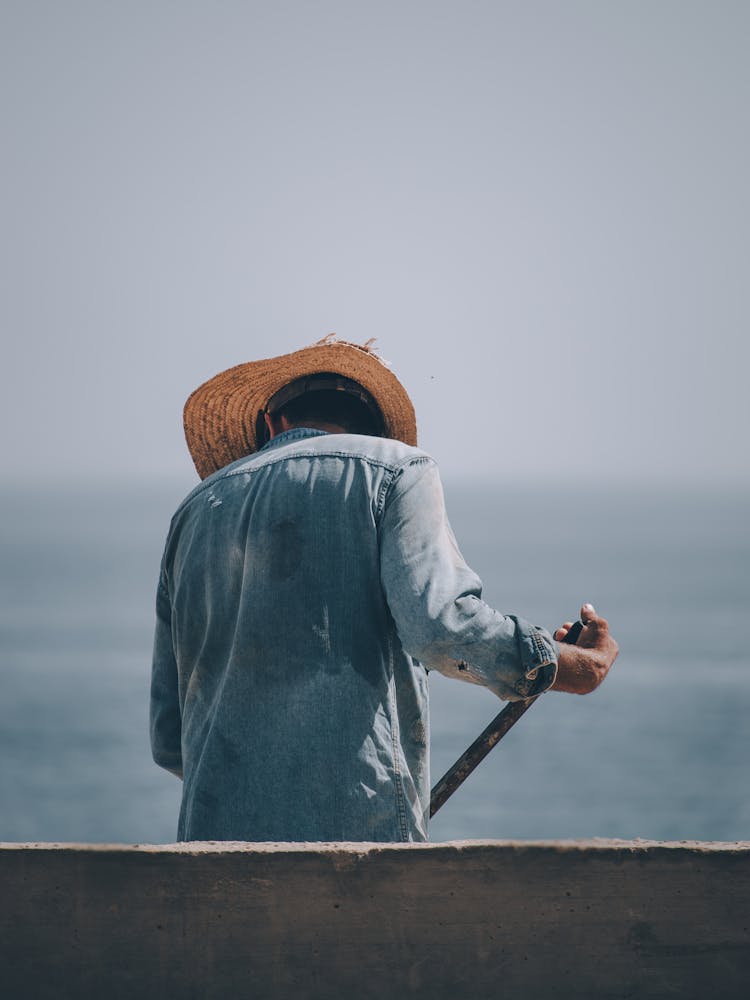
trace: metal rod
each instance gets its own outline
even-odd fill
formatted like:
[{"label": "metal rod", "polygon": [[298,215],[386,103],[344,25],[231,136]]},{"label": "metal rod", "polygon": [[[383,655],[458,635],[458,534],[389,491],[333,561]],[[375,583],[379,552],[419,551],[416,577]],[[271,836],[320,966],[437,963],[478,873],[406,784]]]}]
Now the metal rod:
[{"label": "metal rod", "polygon": [[527,700],[511,702],[498,714],[480,735],[436,784],[431,791],[430,817],[433,817],[440,808],[484,758],[537,699],[538,695]]},{"label": "metal rod", "polygon": [[[431,791],[430,818],[434,815],[484,758],[527,710],[540,695],[523,701],[511,702],[502,710],[441,779],[437,783]],[[561,641],[570,644],[575,644],[585,624],[579,619],[571,627]]]}]

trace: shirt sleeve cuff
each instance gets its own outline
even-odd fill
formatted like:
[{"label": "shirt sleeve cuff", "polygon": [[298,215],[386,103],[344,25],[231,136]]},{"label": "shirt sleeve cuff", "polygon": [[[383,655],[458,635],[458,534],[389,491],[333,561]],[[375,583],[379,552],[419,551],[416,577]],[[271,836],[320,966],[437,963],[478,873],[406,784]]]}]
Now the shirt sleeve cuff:
[{"label": "shirt sleeve cuff", "polygon": [[540,627],[517,620],[519,650],[522,668],[522,675],[515,684],[514,688],[519,698],[524,700],[539,695],[551,687],[555,680],[557,672],[558,653],[557,646],[548,631]]}]

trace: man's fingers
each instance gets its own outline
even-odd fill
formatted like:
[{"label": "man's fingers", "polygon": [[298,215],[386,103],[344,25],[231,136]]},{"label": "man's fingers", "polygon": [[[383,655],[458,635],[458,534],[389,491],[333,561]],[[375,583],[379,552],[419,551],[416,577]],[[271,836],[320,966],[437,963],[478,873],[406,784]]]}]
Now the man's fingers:
[{"label": "man's fingers", "polygon": [[586,603],[581,608],[581,619],[586,627],[593,631],[600,632],[604,632],[608,631],[608,624],[607,620],[597,614],[594,608],[590,603]]},{"label": "man's fingers", "polygon": [[572,620],[567,622],[563,623],[563,625],[555,631],[553,638],[558,641],[562,641],[565,637],[573,625]]}]

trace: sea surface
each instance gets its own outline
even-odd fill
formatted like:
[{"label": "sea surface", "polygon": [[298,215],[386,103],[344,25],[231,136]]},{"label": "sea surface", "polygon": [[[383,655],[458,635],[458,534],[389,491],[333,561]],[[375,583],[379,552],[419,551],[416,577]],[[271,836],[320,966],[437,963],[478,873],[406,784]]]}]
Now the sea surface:
[{"label": "sea surface", "polygon": [[[733,840],[750,839],[750,521],[748,492],[699,488],[558,489],[448,482],[446,493],[451,520],[465,557],[484,580],[484,596],[492,605],[553,629],[589,600],[609,619],[622,651],[605,685],[587,698],[549,692],[540,699],[441,810],[431,826],[432,839],[600,837]],[[180,796],[180,782],[151,763],[147,723],[153,599],[161,551],[170,516],[187,487],[143,485],[3,489],[0,498],[0,841],[173,842]],[[504,705],[486,691],[431,674],[433,783]]]}]

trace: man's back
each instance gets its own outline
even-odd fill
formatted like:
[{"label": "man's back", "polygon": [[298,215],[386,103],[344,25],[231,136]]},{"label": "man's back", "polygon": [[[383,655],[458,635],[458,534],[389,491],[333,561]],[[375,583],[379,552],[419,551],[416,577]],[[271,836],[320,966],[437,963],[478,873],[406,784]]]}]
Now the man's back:
[{"label": "man's back", "polygon": [[176,513],[167,543],[160,585],[155,663],[154,724],[165,745],[153,747],[157,761],[178,770],[179,743],[170,738],[169,716],[178,706],[169,678],[178,676],[185,786],[178,835],[182,839],[291,840],[425,840],[428,799],[426,672],[401,647],[381,583],[380,521],[388,487],[400,465],[426,460],[422,453],[397,441],[300,429],[282,434],[253,457],[237,462],[200,484]]}]

